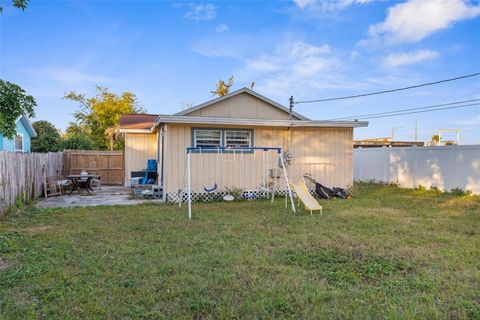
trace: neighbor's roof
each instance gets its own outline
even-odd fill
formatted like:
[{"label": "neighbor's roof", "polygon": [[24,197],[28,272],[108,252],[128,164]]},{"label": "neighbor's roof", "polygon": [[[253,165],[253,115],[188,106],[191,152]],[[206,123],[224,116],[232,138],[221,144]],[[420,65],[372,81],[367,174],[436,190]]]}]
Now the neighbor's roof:
[{"label": "neighbor's roof", "polygon": [[[173,114],[173,116],[183,116],[187,115],[192,112],[209,106],[237,95],[243,93],[247,93],[287,113],[289,113],[289,108],[286,107],[248,88],[244,87],[244,88],[234,91],[224,96],[213,99],[193,107],[187,109],[177,113]],[[296,112],[292,112],[293,116],[301,120],[310,120],[310,119]]]},{"label": "neighbor's roof", "polygon": [[368,127],[368,121],[341,121],[307,120],[277,120],[259,119],[229,118],[207,117],[173,115],[170,116],[166,115],[160,115],[157,119],[155,124],[168,123],[193,124],[224,125],[242,125],[259,126],[282,127],[349,127],[353,128],[358,127]]},{"label": "neighbor's roof", "polygon": [[152,128],[158,116],[157,114],[124,114],[120,119],[120,131],[125,131],[140,130],[138,131],[146,130],[151,131]]},{"label": "neighbor's roof", "polygon": [[37,137],[37,134],[30,121],[24,114],[17,119],[17,123],[19,121],[21,121],[25,128],[26,128],[30,135],[30,137],[34,138]]}]

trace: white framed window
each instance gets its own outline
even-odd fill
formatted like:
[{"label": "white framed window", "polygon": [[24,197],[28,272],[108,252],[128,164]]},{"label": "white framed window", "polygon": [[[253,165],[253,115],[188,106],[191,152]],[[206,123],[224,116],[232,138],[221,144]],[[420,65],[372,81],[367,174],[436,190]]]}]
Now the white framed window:
[{"label": "white framed window", "polygon": [[194,132],[194,137],[193,141],[194,143],[194,147],[221,147],[222,145],[222,130],[218,129],[195,129]]},{"label": "white framed window", "polygon": [[15,152],[23,152],[23,135],[21,134],[16,134],[14,137],[14,144]]},{"label": "white framed window", "polygon": [[244,147],[252,147],[252,132],[249,130],[225,130],[224,133],[224,146],[227,147],[235,148]]}]

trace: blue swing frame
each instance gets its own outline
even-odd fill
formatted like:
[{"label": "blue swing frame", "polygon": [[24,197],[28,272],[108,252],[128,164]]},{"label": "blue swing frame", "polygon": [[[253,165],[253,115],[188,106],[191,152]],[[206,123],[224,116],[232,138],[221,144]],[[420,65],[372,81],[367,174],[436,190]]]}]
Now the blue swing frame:
[{"label": "blue swing frame", "polygon": [[[229,152],[234,151],[241,151],[254,152],[254,150],[270,151],[271,150],[277,151],[278,154],[280,154],[282,149],[277,147],[187,147],[186,150],[187,154],[190,153],[201,153],[204,151],[211,152],[216,151],[220,153],[220,151],[225,152],[225,151]],[[210,188],[204,187],[204,191],[210,193],[218,189],[217,182]],[[249,195],[243,194],[242,196],[246,199],[251,199],[256,198],[256,194]]]},{"label": "blue swing frame", "polygon": [[[288,183],[288,178],[284,164],[284,161],[281,155],[282,153],[282,147],[187,147],[186,150],[187,155],[187,159],[185,163],[186,172],[188,172],[188,218],[191,220],[192,217],[190,179],[190,154],[195,152],[208,151],[226,152],[239,151],[249,151],[253,152],[256,150],[268,151],[273,150],[277,152],[280,157],[283,169],[285,174],[285,178],[287,183],[288,193],[290,197],[291,204],[293,212],[296,212],[295,207],[293,199],[292,192]],[[216,183],[214,187],[217,187]],[[181,199],[179,205],[181,205]]]},{"label": "blue swing frame", "polygon": [[191,153],[207,151],[224,151],[222,152],[229,151],[227,152],[236,151],[248,151],[261,150],[266,151],[275,150],[279,155],[281,152],[282,148],[276,147],[187,147],[186,150],[187,153]]}]

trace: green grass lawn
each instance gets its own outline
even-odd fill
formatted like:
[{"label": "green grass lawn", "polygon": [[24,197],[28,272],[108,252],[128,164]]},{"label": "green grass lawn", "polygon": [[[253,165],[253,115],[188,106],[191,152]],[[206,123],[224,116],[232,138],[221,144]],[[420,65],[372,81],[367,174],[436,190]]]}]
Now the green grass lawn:
[{"label": "green grass lawn", "polygon": [[436,193],[432,191],[399,189],[393,186],[361,184],[355,186],[355,199],[323,201],[324,215],[292,214],[284,209],[283,199],[278,199],[273,206],[267,201],[201,204],[194,204],[194,220],[187,222],[185,209],[172,205],[153,205],[60,209],[30,209],[11,215],[0,222],[0,319],[90,319],[295,318],[360,319],[371,318],[480,319],[480,197]]}]

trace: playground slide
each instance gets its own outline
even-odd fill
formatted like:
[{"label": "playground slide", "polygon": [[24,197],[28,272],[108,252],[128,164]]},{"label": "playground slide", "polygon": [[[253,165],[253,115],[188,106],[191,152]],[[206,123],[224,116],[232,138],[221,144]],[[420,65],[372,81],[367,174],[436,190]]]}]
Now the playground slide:
[{"label": "playground slide", "polygon": [[319,210],[322,215],[322,207],[318,202],[310,193],[308,189],[303,181],[300,181],[296,183],[291,183],[291,185],[295,192],[298,198],[304,205],[306,210],[310,211],[312,215],[312,211]]}]

